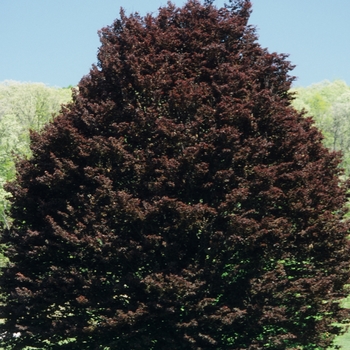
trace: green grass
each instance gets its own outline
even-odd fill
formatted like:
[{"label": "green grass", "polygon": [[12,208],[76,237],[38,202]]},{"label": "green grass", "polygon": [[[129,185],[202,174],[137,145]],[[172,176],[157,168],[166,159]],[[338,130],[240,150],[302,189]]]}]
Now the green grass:
[{"label": "green grass", "polygon": [[[334,344],[340,346],[342,350],[350,350],[350,325],[349,323],[349,328],[347,332],[342,335],[339,336],[335,338]],[[350,294],[348,297],[343,300],[341,304],[342,306],[343,307],[349,309],[350,307]]]},{"label": "green grass", "polygon": [[350,350],[350,331],[348,331],[348,332],[336,338],[335,345],[336,345],[340,346],[342,350]]}]

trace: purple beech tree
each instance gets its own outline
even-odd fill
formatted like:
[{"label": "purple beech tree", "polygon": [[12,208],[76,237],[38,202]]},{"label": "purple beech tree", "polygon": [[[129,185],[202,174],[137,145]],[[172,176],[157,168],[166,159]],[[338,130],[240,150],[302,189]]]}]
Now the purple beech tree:
[{"label": "purple beech tree", "polygon": [[349,282],[349,224],[344,219],[347,184],[341,181],[340,157],[322,146],[322,137],[311,120],[291,107],[292,96],[289,91],[293,78],[289,74],[292,67],[284,55],[269,52],[258,44],[254,28],[247,24],[251,5],[249,1],[235,1],[224,9],[190,0],[180,9],[169,3],[154,16],[122,15],[112,25],[100,31],[101,46],[98,55],[98,64],[82,79],[71,103],[40,134],[32,132],[32,157],[17,162],[17,180],[6,187],[13,194],[11,210],[12,227],[1,234],[10,262],[1,275],[1,330],[5,348],[22,349],[29,346],[40,349],[238,349],[326,349],[340,329],[334,323],[343,321],[349,313],[338,302],[348,294],[345,287]]}]

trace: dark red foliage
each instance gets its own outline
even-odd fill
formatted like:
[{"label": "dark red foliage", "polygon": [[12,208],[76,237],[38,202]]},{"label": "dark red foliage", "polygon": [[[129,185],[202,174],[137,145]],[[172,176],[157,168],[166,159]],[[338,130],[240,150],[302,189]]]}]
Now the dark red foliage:
[{"label": "dark red foliage", "polygon": [[[40,135],[32,134],[32,158],[17,163],[18,177],[8,188],[13,195],[11,212],[13,227],[2,235],[11,263],[4,271],[0,281],[4,300],[0,317],[7,319],[1,326],[6,340],[16,350],[28,345],[48,349],[222,349],[325,349],[339,329],[333,325],[348,315],[337,302],[347,294],[343,287],[349,282],[349,224],[343,219],[347,185],[340,181],[339,156],[322,147],[320,134],[309,120],[292,108],[289,90],[293,78],[288,75],[292,67],[284,55],[269,52],[257,43],[254,29],[247,25],[250,12],[250,1],[235,1],[229,7],[217,9],[208,1],[204,4],[191,0],[180,9],[169,3],[155,16],[122,15],[112,26],[102,29],[98,63],[81,81],[72,103]],[[17,339],[11,336],[15,331],[22,333]]]}]

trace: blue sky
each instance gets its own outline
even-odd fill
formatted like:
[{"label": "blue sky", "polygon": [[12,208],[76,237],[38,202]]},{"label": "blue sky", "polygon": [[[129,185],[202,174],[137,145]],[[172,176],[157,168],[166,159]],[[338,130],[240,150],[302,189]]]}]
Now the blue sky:
[{"label": "blue sky", "polygon": [[[166,0],[151,0],[145,1],[131,0],[0,0],[0,81],[11,80],[34,82],[43,82],[49,85],[63,87],[77,84],[83,75],[88,74],[91,65],[96,62],[96,56],[99,45],[97,30],[112,23],[119,15],[119,7],[124,7],[127,13],[138,11],[142,16],[148,12],[156,13],[159,6],[166,4]],[[249,23],[256,26],[260,44],[271,51],[290,54],[289,59],[297,66],[292,74],[298,76],[295,86],[306,86],[326,79],[330,80],[341,79],[350,84],[350,46],[347,41],[350,34],[350,0],[252,0],[254,9]],[[184,0],[171,1],[180,7],[184,4]],[[216,6],[222,6],[226,0],[215,0]]]}]

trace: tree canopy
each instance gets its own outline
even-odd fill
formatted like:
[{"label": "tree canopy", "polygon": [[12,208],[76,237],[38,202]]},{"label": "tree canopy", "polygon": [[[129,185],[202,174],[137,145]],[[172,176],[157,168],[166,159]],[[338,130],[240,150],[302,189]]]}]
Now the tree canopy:
[{"label": "tree canopy", "polygon": [[299,110],[305,109],[306,113],[314,118],[317,126],[322,130],[324,137],[324,145],[334,151],[341,151],[343,155],[343,160],[342,165],[345,169],[347,175],[350,175],[350,87],[344,81],[336,80],[332,82],[326,81],[314,84],[308,87],[301,87],[293,89],[296,93],[296,98],[293,104]]},{"label": "tree canopy", "polygon": [[8,202],[6,198],[9,194],[2,188],[6,181],[13,180],[15,176],[15,160],[16,156],[30,156],[29,139],[29,129],[38,131],[56,115],[59,113],[62,103],[68,103],[71,99],[71,89],[49,87],[42,83],[23,83],[15,81],[5,81],[0,84],[0,221],[8,225],[7,218],[5,212]]},{"label": "tree canopy", "polygon": [[6,255],[10,262],[0,278],[2,302],[0,308],[2,340],[4,348],[23,349],[28,346],[40,349],[251,349],[326,349],[341,329],[337,324],[349,315],[338,302],[348,294],[345,287],[349,282],[349,225],[344,216],[348,184],[341,181],[340,157],[323,146],[322,136],[311,120],[292,107],[290,65],[286,56],[268,52],[258,44],[254,29],[247,24],[251,9],[250,1],[235,1],[223,8],[190,0],[180,9],[170,3],[154,15],[122,14],[113,24],[100,31],[101,46],[98,53],[98,62],[81,81],[71,103],[40,133],[31,132],[31,157],[17,161],[17,179],[6,187],[12,193],[11,206],[12,227],[3,231],[1,242],[7,246]]}]

